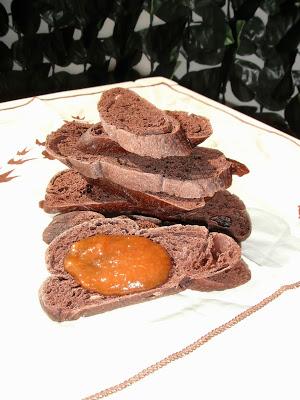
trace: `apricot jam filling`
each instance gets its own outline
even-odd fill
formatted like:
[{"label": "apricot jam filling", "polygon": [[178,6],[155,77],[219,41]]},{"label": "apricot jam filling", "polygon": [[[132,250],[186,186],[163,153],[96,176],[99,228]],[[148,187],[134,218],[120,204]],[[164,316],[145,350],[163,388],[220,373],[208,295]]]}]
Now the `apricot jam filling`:
[{"label": "apricot jam filling", "polygon": [[147,238],[139,236],[119,235],[97,235],[73,243],[64,260],[64,269],[83,287],[91,291],[95,291],[107,296],[124,295],[152,289],[165,283],[168,279],[171,267],[171,260],[169,255],[163,247]]}]

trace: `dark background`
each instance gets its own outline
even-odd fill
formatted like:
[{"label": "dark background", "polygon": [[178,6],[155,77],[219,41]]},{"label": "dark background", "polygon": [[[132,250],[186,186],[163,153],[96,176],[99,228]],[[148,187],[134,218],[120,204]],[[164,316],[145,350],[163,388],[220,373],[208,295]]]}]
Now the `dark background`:
[{"label": "dark background", "polygon": [[[163,76],[176,80],[182,85],[243,112],[300,138],[300,70],[296,66],[295,60],[300,51],[300,1],[291,0],[123,0],[15,0],[0,3],[0,101],[4,101],[46,93],[138,79],[144,76]],[[115,23],[111,37],[101,38],[98,34],[108,17]],[[149,13],[150,24],[146,28],[136,31],[135,27],[142,11]],[[136,67],[144,54],[149,62],[149,74],[140,75]],[[71,64],[81,65],[81,72],[74,74],[60,69]],[[8,46],[3,38],[10,30],[14,31],[15,40]],[[176,76],[179,62],[184,63],[184,75]],[[229,91],[241,102],[248,103],[243,106],[235,104]],[[41,23],[46,24],[46,31],[40,31]],[[79,30],[80,34],[74,38],[74,30]],[[158,26],[155,22],[156,17],[160,19]]]}]

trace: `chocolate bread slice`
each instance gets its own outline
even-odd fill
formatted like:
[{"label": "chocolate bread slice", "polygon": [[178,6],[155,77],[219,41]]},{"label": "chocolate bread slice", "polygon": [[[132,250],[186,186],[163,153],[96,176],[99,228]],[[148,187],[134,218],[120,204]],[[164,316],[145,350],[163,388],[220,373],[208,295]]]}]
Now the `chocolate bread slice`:
[{"label": "chocolate bread slice", "polygon": [[222,232],[233,237],[239,242],[246,240],[250,236],[252,227],[250,217],[242,200],[237,196],[227,191],[219,191],[212,198],[206,201],[205,205],[201,208],[193,211],[181,212],[177,215],[173,214],[168,216],[169,221],[192,224],[190,223],[202,224],[206,225],[210,231],[215,231]]},{"label": "chocolate bread slice", "polygon": [[40,202],[41,207],[47,212],[51,213],[84,210],[97,211],[106,215],[121,214],[138,214],[149,215],[165,221],[175,221],[181,223],[195,223],[207,226],[209,230],[214,230],[223,232],[233,237],[238,241],[243,241],[251,234],[251,222],[243,202],[236,196],[226,191],[217,192],[212,198],[205,199],[206,202],[204,206],[190,212],[168,208],[163,204],[160,205],[148,196],[141,196],[140,202],[129,197],[128,191],[124,190],[123,193],[114,191],[115,185],[110,186],[107,182],[102,186],[100,181],[92,182],[74,170],[67,170],[59,173],[51,180],[47,188],[45,199]]},{"label": "chocolate bread slice", "polygon": [[80,150],[88,154],[99,155],[108,151],[112,153],[119,153],[125,152],[123,148],[116,142],[111,139],[103,129],[102,125],[100,122],[93,125],[90,125],[89,129],[85,130],[81,135],[79,135],[76,147]]},{"label": "chocolate bread slice", "polygon": [[[235,161],[227,159],[220,151],[207,148],[194,148],[189,157],[170,157],[155,161],[151,158],[138,156],[116,148],[114,150],[105,148],[101,154],[91,154],[78,148],[78,142],[83,133],[84,128],[77,129],[73,124],[65,124],[57,131],[48,136],[46,143],[46,149],[50,155],[81,173],[85,176],[94,179],[103,178],[129,189],[141,192],[156,193],[164,193],[168,195],[184,198],[196,198],[211,197],[215,192],[225,189],[231,185],[233,173],[236,173]],[[249,170],[244,166],[244,174]]]},{"label": "chocolate bread slice", "polygon": [[100,117],[104,130],[109,136],[113,140],[129,152],[144,156],[158,159],[171,156],[187,156],[191,151],[192,147],[186,137],[178,121],[139,96],[131,90],[122,88],[115,88],[105,91],[102,95],[98,105]]},{"label": "chocolate bread slice", "polygon": [[212,133],[212,127],[210,121],[205,117],[193,114],[188,114],[187,112],[179,111],[165,111],[168,115],[176,119],[180,124],[183,131],[185,135],[188,139],[192,147],[194,147],[198,145],[208,138]]},{"label": "chocolate bread slice", "polygon": [[[241,285],[249,280],[251,276],[251,274],[246,264],[242,261],[231,269],[208,278],[204,278],[196,283],[190,285],[190,289],[206,291],[219,290],[224,290],[236,287]],[[86,211],[77,211],[56,215],[44,231],[43,235],[43,239],[48,245],[59,235],[72,227],[91,220],[93,219],[106,218],[99,213]],[[133,215],[129,217],[132,219],[138,224],[139,228],[155,228],[161,226],[162,222],[158,219],[150,217],[146,217],[138,215]]]},{"label": "chocolate bread slice", "polygon": [[[83,132],[78,142],[78,148],[91,154],[97,154],[103,152],[104,149],[114,152],[119,152],[123,150],[118,143],[113,141],[103,129],[100,122],[93,125],[85,123],[83,124],[77,121],[68,122],[69,129],[75,131],[77,126],[82,129],[83,127]],[[179,111],[164,111],[169,115],[177,120],[180,124],[184,134],[190,143],[192,147],[194,147],[201,143],[212,134],[212,128],[210,122],[207,118],[193,114],[188,114],[187,112]]]},{"label": "chocolate bread slice", "polygon": [[50,181],[47,187],[45,199],[40,202],[40,206],[47,212],[53,213],[69,211],[86,210],[109,213],[119,213],[135,211],[137,207],[124,196],[115,191],[111,190],[107,187],[103,190],[102,186],[94,186],[85,178],[74,170],[66,170],[55,175]]},{"label": "chocolate bread slice", "polygon": [[[184,134],[190,143],[193,148],[205,140],[212,134],[212,128],[210,122],[207,118],[193,114],[188,114],[187,112],[179,111],[164,111],[170,116],[174,118],[179,122]],[[97,154],[102,152],[106,147],[112,151],[121,151],[120,147],[117,142],[114,142],[103,129],[101,123],[97,123],[94,125],[90,125],[86,124],[85,126],[90,127],[81,136],[78,142],[78,148],[82,149],[82,150],[92,154]],[[72,124],[76,125],[78,122],[74,121]]]},{"label": "chocolate bread slice", "polygon": [[[56,237],[49,246],[46,255],[47,268],[52,275],[42,286],[40,290],[40,301],[44,309],[52,319],[59,321],[70,320],[111,310],[120,307],[141,302],[170,294],[176,293],[190,287],[196,289],[198,284],[201,289],[207,279],[242,265],[240,247],[228,236],[218,233],[209,233],[205,227],[176,225],[167,227],[140,229],[136,222],[126,218],[117,218],[105,219],[101,218],[82,223],[73,227]],[[158,243],[165,248],[172,260],[172,268],[167,282],[157,288],[142,292],[121,296],[107,296],[84,289],[64,270],[63,261],[68,251],[74,242],[97,234],[112,235],[136,235],[146,237],[153,241]]]},{"label": "chocolate bread slice", "polygon": [[[103,179],[93,180],[87,178],[72,169],[65,170],[55,175],[50,181],[46,190],[45,200],[41,201],[40,206],[47,212],[61,212],[83,209],[87,209],[107,213],[127,213],[131,210],[138,212],[139,209],[150,212],[155,209],[160,210],[163,212],[176,214],[184,210],[192,210],[201,207],[205,204],[205,199],[182,199],[167,195],[163,193],[154,194],[135,191],[127,189]],[[65,204],[59,203],[62,198]]]}]

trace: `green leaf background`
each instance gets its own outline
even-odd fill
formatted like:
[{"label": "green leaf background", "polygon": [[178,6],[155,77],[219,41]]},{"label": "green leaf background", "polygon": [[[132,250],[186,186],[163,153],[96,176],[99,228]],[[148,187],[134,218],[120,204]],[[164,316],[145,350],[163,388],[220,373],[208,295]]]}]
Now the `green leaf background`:
[{"label": "green leaf background", "polygon": [[[300,70],[298,62],[300,50],[300,2],[295,0],[13,0],[0,5],[0,102],[39,94],[138,79],[144,76],[138,66],[142,59],[148,59],[150,72],[146,76],[163,76],[176,80],[182,85],[232,107],[300,138]],[[102,37],[101,29],[109,17],[114,26],[110,37]],[[150,23],[140,29],[135,29],[142,13]],[[14,30],[13,42],[7,43],[5,38]],[[229,89],[239,101],[234,105]],[[75,63],[78,73],[70,73]]]}]

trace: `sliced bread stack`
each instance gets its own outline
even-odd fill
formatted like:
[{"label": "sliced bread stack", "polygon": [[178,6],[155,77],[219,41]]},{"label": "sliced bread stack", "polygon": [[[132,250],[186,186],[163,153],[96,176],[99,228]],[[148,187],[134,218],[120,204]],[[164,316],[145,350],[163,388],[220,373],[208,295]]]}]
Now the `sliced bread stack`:
[{"label": "sliced bread stack", "polygon": [[[42,287],[40,294],[41,303],[50,316],[57,320],[72,319],[172,293],[188,288],[200,290],[221,290],[238,286],[250,279],[250,273],[245,263],[241,261],[239,247],[230,236],[238,242],[245,240],[251,232],[251,223],[244,204],[238,197],[228,192],[234,174],[241,176],[249,172],[245,165],[227,158],[218,150],[197,146],[212,134],[212,129],[208,119],[181,111],[162,111],[130,90],[116,87],[103,93],[98,105],[101,122],[94,125],[80,122],[68,122],[47,137],[46,152],[69,167],[53,177],[47,187],[45,198],[39,205],[48,213],[64,213],[56,217],[43,234],[44,240],[50,244],[47,254],[48,268],[52,275]],[[123,296],[117,299],[104,299],[81,288],[62,268],[61,255],[76,239],[106,231],[110,232],[120,232],[124,230],[156,240],[172,253],[176,278],[171,278],[158,294],[137,294],[130,297]],[[199,245],[202,250],[196,254],[203,268],[198,275],[191,272],[193,261],[184,262],[178,252],[187,253],[186,245],[182,246],[181,240],[188,241],[187,236],[191,239],[191,249]],[[205,267],[208,247],[213,266]],[[215,250],[208,246],[209,239],[214,241]],[[82,297],[88,301],[74,302]],[[90,300],[97,298],[96,304]]]}]

